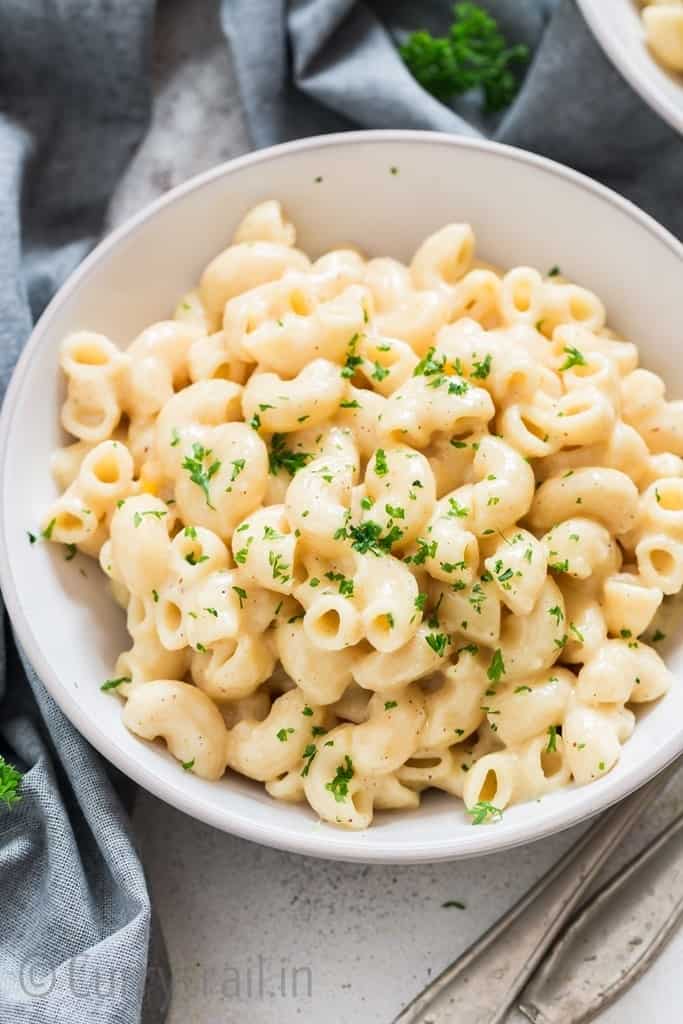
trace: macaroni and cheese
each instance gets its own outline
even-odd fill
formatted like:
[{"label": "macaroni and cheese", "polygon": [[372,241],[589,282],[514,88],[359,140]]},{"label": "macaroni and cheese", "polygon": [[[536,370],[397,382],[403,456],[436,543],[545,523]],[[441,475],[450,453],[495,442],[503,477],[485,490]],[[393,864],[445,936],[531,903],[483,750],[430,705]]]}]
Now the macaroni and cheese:
[{"label": "macaroni and cheese", "polygon": [[614,767],[635,723],[634,707],[664,695],[672,678],[651,641],[653,618],[663,599],[683,587],[683,402],[667,401],[661,379],[638,366],[637,347],[610,331],[600,298],[552,268],[545,273],[522,265],[502,274],[474,260],[474,234],[467,224],[451,223],[424,240],[409,265],[343,248],[312,260],[295,246],[295,229],[272,199],[252,209],[169,319],[146,328],[124,351],[103,335],[84,329],[64,339],[60,362],[68,385],[61,423],[75,440],[55,454],[53,470],[63,492],[44,516],[43,536],[98,559],[126,616],[131,641],[104,687],[122,697],[125,726],[147,741],[161,738],[185,770],[214,781],[230,769],[262,783],[275,799],[307,802],[324,821],[356,829],[370,825],[375,809],[413,809],[430,786],[461,798],[475,823],[496,820],[507,805],[600,778]]}]

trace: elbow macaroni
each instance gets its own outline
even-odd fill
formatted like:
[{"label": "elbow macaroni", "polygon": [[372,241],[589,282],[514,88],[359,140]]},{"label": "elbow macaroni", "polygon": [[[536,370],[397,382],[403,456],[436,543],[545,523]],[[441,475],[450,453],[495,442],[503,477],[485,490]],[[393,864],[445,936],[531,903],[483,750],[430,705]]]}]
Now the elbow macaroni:
[{"label": "elbow macaroni", "polygon": [[162,739],[187,771],[216,780],[229,768],[262,782],[273,798],[307,802],[323,820],[352,829],[368,827],[376,809],[417,807],[423,791],[432,786],[461,798],[476,823],[493,819],[510,803],[541,797],[573,781],[584,784],[612,769],[635,724],[632,706],[661,698],[672,682],[664,662],[644,638],[664,597],[683,587],[683,403],[666,400],[662,380],[637,366],[637,349],[605,329],[605,310],[596,295],[561,278],[521,266],[502,274],[473,265],[474,235],[467,224],[449,224],[422,243],[409,266],[340,248],[310,263],[277,201],[267,200],[245,215],[229,247],[212,261],[170,319],[148,326],[124,352],[103,336],[84,329],[65,339],[59,361],[68,383],[61,423],[76,440],[55,454],[52,471],[63,492],[44,516],[42,536],[98,558],[126,615],[133,646],[119,656],[109,688],[125,699],[124,724],[144,740]]}]

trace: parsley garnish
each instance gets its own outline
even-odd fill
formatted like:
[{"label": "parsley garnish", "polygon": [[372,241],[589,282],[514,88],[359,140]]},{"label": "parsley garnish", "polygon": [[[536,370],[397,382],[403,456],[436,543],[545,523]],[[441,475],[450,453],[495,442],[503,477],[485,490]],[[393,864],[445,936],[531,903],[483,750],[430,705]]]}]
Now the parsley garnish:
[{"label": "parsley garnish", "polygon": [[567,353],[567,358],[562,366],[559,367],[560,371],[564,371],[576,366],[586,366],[586,360],[583,354],[577,348],[570,346],[564,346],[564,352]]},{"label": "parsley garnish", "polygon": [[182,468],[189,472],[191,481],[201,488],[210,509],[216,509],[211,503],[208,486],[211,479],[218,471],[221,465],[221,461],[215,460],[206,468],[205,463],[213,451],[205,448],[199,443],[195,441],[192,446],[192,457],[186,456],[182,463]]},{"label": "parsley garnish", "polygon": [[518,90],[518,83],[511,69],[511,64],[527,62],[529,54],[528,46],[520,44],[508,47],[494,19],[476,3],[457,3],[453,9],[454,20],[446,36],[435,37],[425,30],[413,32],[400,48],[400,53],[409,70],[424,89],[443,102],[477,87],[482,88],[485,111],[490,112],[501,110],[511,102]]},{"label": "parsley garnish", "polygon": [[288,728],[281,728],[276,734],[277,739],[281,742],[287,741],[289,735],[294,733],[295,730],[290,727]]},{"label": "parsley garnish", "polygon": [[181,762],[182,768],[186,771],[191,771],[195,764],[195,757],[190,760],[185,762]]},{"label": "parsley garnish", "polygon": [[306,762],[300,774],[303,777],[308,776],[312,762],[317,753],[317,747],[313,744],[308,744],[305,748],[302,755],[303,760]]},{"label": "parsley garnish", "polygon": [[430,633],[425,638],[428,645],[440,658],[445,654],[446,645],[451,641],[446,634],[441,633]]},{"label": "parsley garnish", "polygon": [[502,819],[502,810],[493,805],[491,802],[482,800],[477,802],[472,808],[467,808],[465,812],[471,816],[473,825],[477,825],[498,819]]},{"label": "parsley garnish", "polygon": [[354,772],[351,758],[346,754],[343,764],[337,766],[335,777],[329,782],[325,784],[325,789],[333,794],[336,802],[344,802],[348,795],[348,783],[354,777]]},{"label": "parsley garnish", "polygon": [[152,516],[158,520],[167,515],[167,510],[147,510],[146,511],[134,513],[133,521],[136,528],[140,526],[144,516]]},{"label": "parsley garnish", "polygon": [[398,702],[394,700],[390,700],[385,702],[384,707],[385,711],[388,711],[397,707],[398,707]]},{"label": "parsley garnish", "polygon": [[388,466],[385,452],[382,448],[378,448],[375,454],[375,462],[374,469],[377,476],[385,476],[388,472]]},{"label": "parsley garnish", "polygon": [[0,754],[0,801],[10,809],[22,799],[19,790],[22,774]]},{"label": "parsley garnish", "polygon": [[274,433],[271,439],[271,449],[269,455],[269,472],[275,476],[282,467],[292,477],[314,457],[311,453],[303,452],[294,452],[285,445],[285,435],[280,433]]},{"label": "parsley garnish", "polygon": [[487,675],[488,679],[497,684],[506,671],[502,654],[501,649],[497,648],[494,653],[487,671]]},{"label": "parsley garnish", "polygon": [[474,369],[471,374],[471,378],[481,379],[483,380],[487,378],[491,370],[492,356],[489,352],[483,361],[474,361],[473,364]]},{"label": "parsley garnish", "polygon": [[552,725],[548,727],[548,739],[545,751],[548,753],[553,753],[557,751],[556,741],[557,739],[557,726]]},{"label": "parsley garnish", "polygon": [[131,677],[124,676],[118,678],[106,680],[100,687],[101,691],[105,692],[116,688],[122,684],[132,682]]}]

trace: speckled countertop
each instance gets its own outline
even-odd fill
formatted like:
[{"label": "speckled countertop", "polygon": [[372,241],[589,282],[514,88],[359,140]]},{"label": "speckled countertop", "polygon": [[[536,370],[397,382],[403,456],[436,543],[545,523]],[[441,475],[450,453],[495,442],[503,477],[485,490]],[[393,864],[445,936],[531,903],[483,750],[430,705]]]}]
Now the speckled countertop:
[{"label": "speckled countertop", "polygon": [[[419,867],[364,866],[317,861],[267,849],[215,831],[142,792],[133,819],[169,949],[175,980],[169,1024],[291,1024],[321,1019],[336,1024],[389,1022],[403,1005],[507,909],[574,841],[580,830],[484,859]],[[166,0],[160,5],[156,46],[156,99],[151,130],[112,201],[110,221],[117,224],[159,194],[205,168],[245,152],[248,145],[231,65],[212,0]],[[683,1004],[683,932],[621,1001],[599,1017],[600,1024],[640,1024],[645,1016],[654,1022],[675,1020],[667,1009]],[[683,772],[608,868],[610,874],[642,847],[683,805]],[[442,905],[453,900],[464,902],[465,910]],[[519,1024],[523,1019],[513,1013],[508,1024]]]}]

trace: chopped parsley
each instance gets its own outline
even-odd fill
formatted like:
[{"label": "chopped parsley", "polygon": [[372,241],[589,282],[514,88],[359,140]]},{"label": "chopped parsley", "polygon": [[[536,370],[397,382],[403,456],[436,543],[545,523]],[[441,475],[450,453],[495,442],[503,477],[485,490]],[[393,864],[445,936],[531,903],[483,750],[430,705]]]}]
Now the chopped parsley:
[{"label": "chopped parsley", "polygon": [[239,601],[240,608],[241,610],[244,606],[243,602],[247,600],[247,593],[245,589],[241,587],[237,586],[232,586],[232,590],[237,594]]},{"label": "chopped parsley", "polygon": [[470,514],[470,510],[464,506],[460,505],[458,501],[453,498],[449,498],[449,509],[447,515],[450,517],[461,518],[465,518]]},{"label": "chopped parsley", "polygon": [[276,734],[277,739],[281,742],[287,741],[289,736],[294,733],[295,729],[290,727],[288,728],[281,728]]},{"label": "chopped parsley", "polygon": [[560,371],[564,371],[576,366],[586,366],[586,360],[581,351],[574,347],[570,346],[564,346],[564,352],[567,353],[567,358],[562,366],[559,367]]},{"label": "chopped parsley", "polygon": [[336,802],[345,802],[348,796],[348,784],[354,776],[354,771],[351,758],[345,754],[344,762],[337,766],[335,777],[330,781],[325,784],[325,789],[332,793]]},{"label": "chopped parsley", "polygon": [[502,654],[501,649],[497,648],[494,653],[487,671],[487,676],[489,680],[497,684],[506,671]]},{"label": "chopped parsley", "polygon": [[0,802],[4,803],[9,810],[22,799],[19,789],[22,776],[20,772],[0,755]]},{"label": "chopped parsley", "polygon": [[286,446],[284,434],[274,433],[271,439],[271,446],[269,454],[269,471],[271,475],[276,475],[280,469],[284,469],[292,477],[314,457],[311,453],[303,452],[294,452]]},{"label": "chopped parsley", "polygon": [[136,528],[140,526],[144,518],[142,517],[151,516],[159,520],[168,514],[166,510],[146,510],[146,511],[134,513],[133,521]]},{"label": "chopped parsley", "polygon": [[473,825],[477,825],[502,819],[502,810],[493,805],[491,802],[482,800],[477,802],[472,808],[467,808],[465,812],[471,816]]},{"label": "chopped parsley", "polygon": [[212,450],[207,448],[195,441],[192,446],[192,456],[186,456],[182,463],[182,467],[190,474],[191,481],[199,487],[204,494],[207,504],[211,509],[215,509],[210,500],[209,489],[209,483],[211,479],[218,471],[221,465],[221,461],[215,460],[207,467],[205,463],[212,454]]},{"label": "chopped parsley", "polygon": [[317,753],[317,747],[313,744],[308,744],[303,751],[302,757],[305,763],[300,775],[303,777],[307,777],[309,773],[312,762]]},{"label": "chopped parsley", "polygon": [[385,476],[388,472],[388,466],[384,449],[378,448],[375,454],[375,459],[374,470],[377,476]]},{"label": "chopped parsley", "polygon": [[488,377],[491,369],[492,356],[489,352],[483,361],[474,361],[471,376],[473,378],[484,380]]},{"label": "chopped parsley", "polygon": [[446,645],[451,642],[449,638],[446,634],[440,633],[429,633],[425,638],[428,645],[439,657],[443,657],[445,653]]},{"label": "chopped parsley", "polygon": [[101,691],[105,692],[116,688],[121,685],[132,681],[131,677],[125,676],[106,680],[100,687]]},{"label": "chopped parsley", "polygon": [[447,35],[434,37],[426,30],[414,31],[399,48],[400,55],[411,73],[423,88],[442,102],[449,102],[455,96],[477,88],[482,89],[485,111],[490,112],[501,110],[511,102],[518,90],[518,81],[511,68],[513,64],[527,62],[529,55],[528,46],[521,44],[508,46],[494,19],[476,3],[462,2],[453,7],[453,21]]},{"label": "chopped parsley", "polygon": [[558,730],[557,726],[553,725],[548,727],[548,740],[545,749],[545,753],[555,753],[557,750],[556,739],[557,741]]}]

